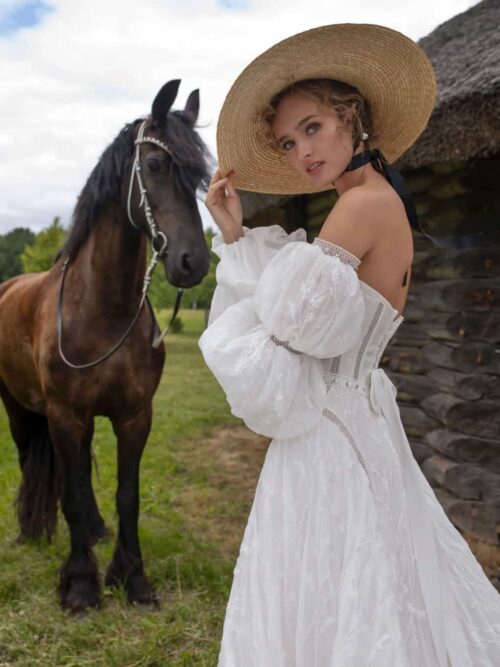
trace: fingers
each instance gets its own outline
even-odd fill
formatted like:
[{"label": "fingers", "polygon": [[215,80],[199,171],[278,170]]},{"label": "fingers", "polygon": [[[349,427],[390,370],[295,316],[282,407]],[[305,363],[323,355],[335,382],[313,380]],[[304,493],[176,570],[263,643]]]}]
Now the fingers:
[{"label": "fingers", "polygon": [[224,194],[229,197],[238,197],[238,195],[232,181],[234,177],[234,171],[229,172],[226,177],[221,177],[221,172],[219,168],[217,168],[213,175],[209,185],[207,195],[217,196],[220,194],[220,190],[224,187]]},{"label": "fingers", "polygon": [[218,195],[222,188],[225,188],[226,185],[228,180],[227,177],[225,178],[220,180],[214,183],[208,187],[207,195]]},{"label": "fingers", "polygon": [[227,184],[227,188],[228,196],[231,197],[239,197],[238,192],[237,194],[232,178],[233,180],[233,173],[231,173],[228,177]]},{"label": "fingers", "polygon": [[210,187],[213,188],[217,188],[221,186],[221,184],[224,184],[229,180],[228,177],[225,177],[213,183]]},{"label": "fingers", "polygon": [[214,220],[221,230],[232,230],[241,228],[243,219],[240,198],[233,182],[235,174],[233,169],[223,178],[220,168],[217,168],[214,173],[209,184],[205,203]]},{"label": "fingers", "polygon": [[212,184],[218,180],[220,179],[221,175],[220,169],[218,167],[213,174],[211,179],[210,184]]},{"label": "fingers", "polygon": [[217,168],[213,174],[210,183],[210,185],[224,178],[233,178],[235,174],[234,170],[229,171],[226,175],[227,176],[223,177],[220,168]]}]

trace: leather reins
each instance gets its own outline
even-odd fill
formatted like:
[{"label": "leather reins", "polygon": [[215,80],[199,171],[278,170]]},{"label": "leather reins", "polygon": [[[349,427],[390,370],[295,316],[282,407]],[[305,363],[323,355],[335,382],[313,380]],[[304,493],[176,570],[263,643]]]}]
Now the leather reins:
[{"label": "leather reins", "polygon": [[[76,364],[68,360],[62,349],[63,321],[63,298],[66,273],[70,258],[65,259],[61,270],[62,276],[58,295],[57,312],[57,330],[58,350],[61,358],[65,364],[74,369],[85,369],[98,365],[114,354],[123,344],[136,323],[147,299],[147,294],[154,270],[160,259],[167,255],[168,240],[165,234],[158,227],[154,219],[148,197],[147,191],[142,178],[140,158],[140,146],[144,143],[152,143],[158,146],[171,155],[170,147],[162,141],[154,137],[143,136],[147,119],[141,123],[137,137],[134,143],[136,147],[130,178],[127,201],[127,213],[130,222],[136,229],[140,229],[135,223],[132,216],[131,203],[134,183],[136,178],[139,189],[140,197],[139,208],[144,208],[144,212],[151,236],[152,257],[144,277],[141,298],[136,313],[122,335],[109,351],[93,361],[82,364]],[[180,287],[177,293],[172,316],[166,328],[153,339],[152,348],[158,348],[177,315],[184,290]],[[152,305],[148,302],[154,317]]]}]

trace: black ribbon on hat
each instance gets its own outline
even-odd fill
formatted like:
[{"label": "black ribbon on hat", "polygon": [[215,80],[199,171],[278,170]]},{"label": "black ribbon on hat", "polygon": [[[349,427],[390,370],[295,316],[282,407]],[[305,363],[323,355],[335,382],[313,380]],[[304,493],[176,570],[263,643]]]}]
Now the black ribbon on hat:
[{"label": "black ribbon on hat", "polygon": [[412,228],[428,238],[436,245],[438,245],[437,240],[425,232],[422,228],[418,219],[416,209],[409,191],[403,178],[399,171],[392,167],[379,149],[370,149],[358,154],[354,155],[351,161],[344,172],[352,171],[370,162],[376,171],[384,175],[400,197],[404,205],[408,220]]}]

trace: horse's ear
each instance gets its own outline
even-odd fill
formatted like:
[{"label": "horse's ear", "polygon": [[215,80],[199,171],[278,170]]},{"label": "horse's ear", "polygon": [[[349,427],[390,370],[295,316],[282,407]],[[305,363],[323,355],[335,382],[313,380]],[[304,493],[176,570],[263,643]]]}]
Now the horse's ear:
[{"label": "horse's ear", "polygon": [[166,120],[167,114],[176,98],[181,79],[176,79],[170,81],[163,85],[159,92],[157,94],[152,105],[152,118],[157,125],[162,126]]},{"label": "horse's ear", "polygon": [[188,98],[183,112],[183,116],[190,126],[193,128],[198,118],[200,102],[199,89],[194,89],[190,94]]}]

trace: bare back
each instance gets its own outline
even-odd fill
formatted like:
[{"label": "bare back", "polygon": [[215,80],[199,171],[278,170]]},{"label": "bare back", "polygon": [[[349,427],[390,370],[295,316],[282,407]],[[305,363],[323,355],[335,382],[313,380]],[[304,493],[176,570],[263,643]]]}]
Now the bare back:
[{"label": "bare back", "polygon": [[378,292],[401,314],[405,306],[411,279],[411,269],[414,253],[412,232],[403,203],[396,192],[383,176],[375,172],[363,184],[352,188],[342,194],[324,224],[319,236],[344,248],[361,259],[358,271],[358,277]]},{"label": "bare back", "polygon": [[412,231],[404,207],[397,193],[387,184],[389,191],[387,195],[389,200],[383,219],[377,221],[377,233],[373,247],[364,255],[358,270],[359,278],[370,285],[384,296],[401,315],[406,303],[411,277],[411,269],[414,253]]}]

